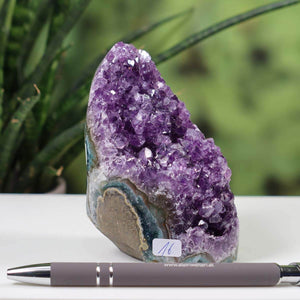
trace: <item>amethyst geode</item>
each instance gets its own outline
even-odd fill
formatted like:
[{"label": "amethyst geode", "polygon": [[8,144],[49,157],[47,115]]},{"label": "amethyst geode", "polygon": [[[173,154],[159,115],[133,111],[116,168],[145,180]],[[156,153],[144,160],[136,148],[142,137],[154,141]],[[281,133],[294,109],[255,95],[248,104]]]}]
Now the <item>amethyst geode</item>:
[{"label": "amethyst geode", "polygon": [[[206,139],[199,129],[190,120],[190,115],[184,104],[177,97],[166,84],[148,53],[133,46],[118,42],[107,54],[95,73],[90,92],[86,125],[86,151],[88,175],[87,200],[87,211],[92,222],[123,251],[130,255],[146,261],[185,262],[215,262],[230,261],[235,260],[238,242],[238,221],[233,195],[229,186],[231,172],[224,157],[212,138]],[[155,238],[179,239],[182,244],[182,255],[178,258],[157,256],[152,253],[152,240]]]}]

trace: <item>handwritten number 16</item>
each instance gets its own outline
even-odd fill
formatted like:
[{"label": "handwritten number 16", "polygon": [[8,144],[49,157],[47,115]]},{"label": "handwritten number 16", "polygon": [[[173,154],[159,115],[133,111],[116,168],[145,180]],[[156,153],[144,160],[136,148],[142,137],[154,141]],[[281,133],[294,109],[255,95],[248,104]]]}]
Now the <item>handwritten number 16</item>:
[{"label": "handwritten number 16", "polygon": [[158,254],[162,254],[160,255],[164,256],[166,251],[167,251],[168,255],[170,255],[173,247],[174,245],[174,241],[173,243],[167,242],[158,252]]}]

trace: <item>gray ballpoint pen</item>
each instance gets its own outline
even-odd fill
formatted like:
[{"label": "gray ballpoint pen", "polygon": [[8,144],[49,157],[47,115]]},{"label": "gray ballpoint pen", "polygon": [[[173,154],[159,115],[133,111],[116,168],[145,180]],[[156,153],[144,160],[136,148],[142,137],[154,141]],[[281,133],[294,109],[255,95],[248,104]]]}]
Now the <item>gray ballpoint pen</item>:
[{"label": "gray ballpoint pen", "polygon": [[222,286],[272,286],[287,283],[295,285],[300,285],[300,263],[293,263],[289,265],[279,265],[275,263],[224,263],[216,264],[210,263],[186,264],[142,263],[74,263],[57,262],[53,263],[31,265],[8,269],[7,273],[8,279],[29,283],[56,286],[158,286]]}]

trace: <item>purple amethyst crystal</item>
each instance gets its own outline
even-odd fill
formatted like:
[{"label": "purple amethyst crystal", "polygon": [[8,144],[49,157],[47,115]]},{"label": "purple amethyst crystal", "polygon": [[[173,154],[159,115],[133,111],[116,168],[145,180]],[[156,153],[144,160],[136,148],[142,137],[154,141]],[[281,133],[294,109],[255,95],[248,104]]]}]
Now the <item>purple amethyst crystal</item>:
[{"label": "purple amethyst crystal", "polygon": [[[231,261],[235,258],[238,241],[238,221],[233,195],[229,186],[231,172],[224,157],[212,138],[206,139],[197,126],[191,122],[188,110],[166,84],[148,53],[133,46],[119,42],[112,47],[96,71],[91,88],[87,113],[86,141],[88,176],[87,204],[88,214],[95,225],[123,251],[140,259],[148,260],[190,262],[203,261],[219,262],[224,261]],[[152,252],[152,238],[179,239],[182,243],[182,256],[178,258],[164,258],[154,256]]]}]

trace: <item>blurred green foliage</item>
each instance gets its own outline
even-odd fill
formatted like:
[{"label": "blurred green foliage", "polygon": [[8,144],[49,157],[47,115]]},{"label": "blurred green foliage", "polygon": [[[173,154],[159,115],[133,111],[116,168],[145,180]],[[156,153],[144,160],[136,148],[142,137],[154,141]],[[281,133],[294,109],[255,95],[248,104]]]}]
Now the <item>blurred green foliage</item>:
[{"label": "blurred green foliage", "polygon": [[57,1],[17,0],[1,0],[0,5],[0,192],[41,192],[48,191],[56,182],[57,176],[60,176],[62,168],[68,165],[67,160],[77,144],[82,142],[84,123],[79,121],[85,119],[83,115],[67,127],[61,126],[53,126],[52,120],[56,114],[56,110],[51,109],[52,97],[55,93],[57,77],[66,48],[64,45],[65,39],[89,3],[89,0],[63,0]]},{"label": "blurred green foliage", "polygon": [[[272,8],[300,2],[297,0],[282,0],[278,2],[262,0],[201,0],[164,0],[160,1],[140,0],[42,0],[0,0],[0,191],[43,192],[49,190],[66,167],[64,174],[68,181],[69,192],[85,192],[86,173],[83,153],[70,165],[74,159],[83,149],[83,122],[92,74],[110,46],[119,40],[132,41],[143,35],[134,43],[136,47],[146,49],[157,62],[164,56],[159,54],[196,33],[223,20],[266,4],[272,4]],[[213,137],[222,150],[232,170],[232,189],[237,194],[298,194],[300,190],[300,147],[299,136],[300,107],[298,99],[299,59],[300,38],[298,32],[300,7],[291,7],[235,26],[215,35],[175,57],[159,65],[159,70],[174,92],[185,102],[193,120],[208,137]],[[180,18],[168,22],[175,17],[164,19],[180,13]],[[184,13],[193,6],[193,13]],[[157,29],[144,37],[153,27]],[[265,7],[254,11],[265,11]],[[182,41],[181,46],[189,44]],[[159,25],[154,23],[163,20]]]},{"label": "blurred green foliage", "polygon": [[[59,0],[55,1],[47,0],[43,1],[33,0],[0,0],[0,172],[0,192],[46,192],[56,185],[58,177],[64,176],[64,171],[83,149],[83,134],[87,97],[94,71],[107,52],[98,53],[97,58],[82,68],[76,78],[68,85],[59,86],[60,78],[68,78],[64,72],[63,61],[71,45],[67,38],[82,14],[89,4],[91,0]],[[135,30],[124,37],[124,41],[131,42],[164,24],[189,13],[189,9]],[[299,0],[285,0],[289,2],[294,2]]]},{"label": "blurred green foliage", "polygon": [[[159,69],[167,83],[185,104],[191,113],[191,118],[208,137],[213,137],[225,156],[232,171],[232,179],[231,186],[234,193],[240,195],[261,195],[265,194],[280,195],[295,195],[300,193],[300,113],[299,86],[300,74],[300,6],[293,6],[243,23],[216,35],[160,65]],[[136,47],[144,48],[153,56],[170,47],[192,33],[231,16],[273,1],[253,0],[184,0],[164,0],[160,1],[144,0],[93,0],[69,37],[74,43],[64,66],[64,74],[60,79],[61,91],[72,83],[79,74],[81,69],[109,45],[130,31],[194,6],[194,13],[164,26],[134,43]],[[86,179],[84,155],[83,152],[66,171],[69,193],[84,193]]]}]

